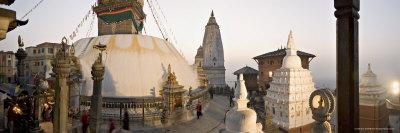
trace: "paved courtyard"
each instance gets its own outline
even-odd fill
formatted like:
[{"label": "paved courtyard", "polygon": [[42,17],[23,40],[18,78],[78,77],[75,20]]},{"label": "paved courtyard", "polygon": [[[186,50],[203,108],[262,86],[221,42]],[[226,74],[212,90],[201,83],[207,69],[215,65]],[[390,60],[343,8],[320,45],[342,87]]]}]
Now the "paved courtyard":
[{"label": "paved courtyard", "polygon": [[[199,119],[195,118],[189,121],[175,123],[167,127],[154,129],[148,129],[144,128],[140,129],[135,129],[133,126],[131,132],[136,132],[153,133],[157,132],[164,133],[218,133],[221,128],[222,130],[225,126],[224,122],[225,114],[228,108],[229,102],[227,97],[225,96],[219,96],[215,95],[208,105],[208,106],[204,107],[204,109],[203,116]],[[45,130],[46,133],[52,133],[52,124],[51,122],[47,122],[45,123],[41,123],[41,127]],[[105,122],[101,127],[102,127],[102,132],[106,133],[108,130],[108,126]],[[117,127],[116,132],[121,132],[119,127]]]}]

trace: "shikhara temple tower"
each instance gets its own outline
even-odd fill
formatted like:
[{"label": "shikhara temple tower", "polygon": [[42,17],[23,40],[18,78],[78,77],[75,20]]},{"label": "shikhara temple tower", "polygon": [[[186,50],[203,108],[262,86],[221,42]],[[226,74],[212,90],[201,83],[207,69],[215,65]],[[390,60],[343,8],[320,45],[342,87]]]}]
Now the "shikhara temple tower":
[{"label": "shikhara temple tower", "polygon": [[224,56],[224,52],[222,42],[219,26],[217,23],[213,12],[212,12],[208,22],[205,28],[205,30],[202,47],[203,53],[204,51],[203,58],[203,68],[206,75],[208,79],[210,88],[211,87],[223,87],[226,85],[225,78]]},{"label": "shikhara temple tower", "polygon": [[286,132],[309,132],[311,128],[314,121],[312,118],[312,114],[308,104],[310,94],[315,90],[314,84],[312,80],[311,72],[307,69],[303,69],[300,58],[297,54],[297,50],[294,43],[292,32],[289,33],[287,45],[286,55],[283,60],[282,67],[274,71],[272,77],[273,79],[265,97],[265,101],[267,110],[266,112],[271,114],[273,124],[279,127],[279,129],[283,130]]},{"label": "shikhara temple tower", "polygon": [[92,9],[95,11],[98,17],[98,36],[104,35],[119,34],[136,34],[141,33],[144,25],[143,21],[146,16],[143,10],[144,0],[98,0],[98,5]]}]

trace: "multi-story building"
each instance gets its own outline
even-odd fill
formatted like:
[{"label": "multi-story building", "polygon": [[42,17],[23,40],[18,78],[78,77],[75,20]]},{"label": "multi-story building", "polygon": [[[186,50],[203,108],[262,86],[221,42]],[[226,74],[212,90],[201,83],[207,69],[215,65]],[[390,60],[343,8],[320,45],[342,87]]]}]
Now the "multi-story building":
[{"label": "multi-story building", "polygon": [[10,51],[0,51],[0,83],[13,83],[15,82],[16,70],[16,60],[14,52]]},{"label": "multi-story building", "polygon": [[58,50],[61,49],[62,45],[58,43],[54,43],[46,42],[40,44],[36,46],[27,47],[26,50],[28,56],[27,57],[24,62],[26,67],[25,71],[25,75],[28,82],[28,83],[32,83],[32,77],[36,76],[37,75],[46,78],[50,77],[50,73],[52,68],[51,63],[55,56]]}]

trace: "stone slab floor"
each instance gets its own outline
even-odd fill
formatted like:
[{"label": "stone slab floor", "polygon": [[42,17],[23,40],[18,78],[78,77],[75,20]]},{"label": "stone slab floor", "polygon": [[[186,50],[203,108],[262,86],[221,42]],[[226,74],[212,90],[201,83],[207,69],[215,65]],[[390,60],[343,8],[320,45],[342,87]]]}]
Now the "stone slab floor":
[{"label": "stone slab floor", "polygon": [[[225,114],[228,109],[229,102],[227,96],[220,96],[214,95],[214,99],[211,100],[208,106],[203,112],[203,116],[199,119],[195,118],[192,120],[185,122],[177,123],[167,127],[154,129],[135,129],[133,126],[129,132],[139,133],[137,132],[144,133],[218,133],[220,129],[222,129],[225,127],[224,122]],[[41,123],[41,127],[45,130],[46,133],[52,133],[52,122],[47,122],[45,123]],[[107,133],[108,129],[108,126],[105,122],[102,126],[102,132]],[[121,131],[118,126],[115,132],[118,133],[124,133],[127,131]]]}]

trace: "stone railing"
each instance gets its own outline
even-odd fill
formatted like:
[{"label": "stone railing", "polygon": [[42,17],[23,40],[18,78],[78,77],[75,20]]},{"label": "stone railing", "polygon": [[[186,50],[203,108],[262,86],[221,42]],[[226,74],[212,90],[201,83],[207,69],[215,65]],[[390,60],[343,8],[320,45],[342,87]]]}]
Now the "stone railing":
[{"label": "stone railing", "polygon": [[[143,97],[125,98],[121,98],[103,97],[102,110],[102,117],[103,121],[108,121],[106,120],[113,119],[118,121],[122,121],[124,112],[128,111],[130,121],[135,122],[139,122],[147,125],[154,126],[159,125],[159,122],[154,121],[160,121],[162,109],[163,102],[161,97]],[[83,110],[89,110],[91,105],[89,96],[81,96],[80,109]]]}]

